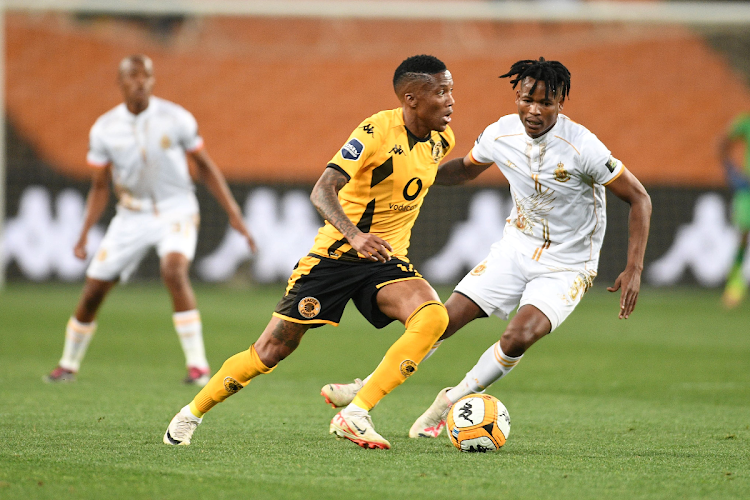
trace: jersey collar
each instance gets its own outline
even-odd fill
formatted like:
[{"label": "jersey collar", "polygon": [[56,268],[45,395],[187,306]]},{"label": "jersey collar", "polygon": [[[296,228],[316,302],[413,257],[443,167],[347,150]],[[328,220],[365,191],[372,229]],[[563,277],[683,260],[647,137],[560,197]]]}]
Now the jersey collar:
[{"label": "jersey collar", "polygon": [[560,113],[557,118],[555,124],[543,134],[535,138],[532,138],[526,134],[524,126],[519,117],[519,123],[520,123],[525,135],[526,135],[527,139],[531,139],[532,143],[537,143],[545,141],[550,134],[561,126],[561,119],[566,117]]}]

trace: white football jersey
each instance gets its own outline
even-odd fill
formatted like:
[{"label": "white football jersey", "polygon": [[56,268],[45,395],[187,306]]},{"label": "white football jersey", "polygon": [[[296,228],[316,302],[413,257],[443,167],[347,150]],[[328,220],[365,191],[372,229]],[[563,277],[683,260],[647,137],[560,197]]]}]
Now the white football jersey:
[{"label": "white football jersey", "polygon": [[606,201],[604,185],[614,180],[623,172],[623,166],[594,134],[560,113],[555,125],[545,134],[535,139],[528,136],[518,115],[512,114],[503,117],[487,127],[477,140],[471,152],[471,159],[478,164],[495,163],[509,182],[514,205],[504,230],[504,238],[510,238],[522,252],[542,264],[557,268],[581,267],[595,271],[606,227]]},{"label": "white football jersey", "polygon": [[198,132],[196,120],[189,112],[177,104],[152,96],[147,109],[137,115],[133,115],[123,102],[100,117],[91,128],[87,162],[94,167],[112,166],[113,183],[120,205],[131,210],[162,212],[175,209],[192,210],[197,211],[197,201],[194,194],[194,185],[190,176],[185,153],[199,150],[204,144]]}]

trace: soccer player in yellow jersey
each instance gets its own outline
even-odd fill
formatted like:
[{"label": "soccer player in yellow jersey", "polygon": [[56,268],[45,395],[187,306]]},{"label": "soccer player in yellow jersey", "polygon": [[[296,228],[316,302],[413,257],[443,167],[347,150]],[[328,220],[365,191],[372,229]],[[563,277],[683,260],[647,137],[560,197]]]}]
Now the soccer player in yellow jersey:
[{"label": "soccer player in yellow jersey", "polygon": [[405,59],[394,72],[393,85],[401,104],[400,108],[380,112],[363,121],[329,163],[312,191],[311,200],[326,222],[317,235],[312,250],[298,262],[268,325],[259,338],[248,350],[230,357],[197,396],[172,419],[162,440],[168,445],[188,445],[204,414],[215,405],[243,388],[256,376],[267,373],[295,350],[306,330],[328,324],[337,325],[350,298],[364,317],[376,328],[382,328],[396,319],[406,326],[405,333],[392,345],[375,371],[350,404],[333,417],[329,432],[366,448],[389,449],[391,444],[375,431],[369,412],[382,398],[416,371],[418,365],[448,326],[448,315],[436,292],[406,258],[412,228],[429,187],[433,184],[439,164],[456,143],[449,125],[454,101],[452,96],[453,78],[443,62],[433,56],[419,55]]}]

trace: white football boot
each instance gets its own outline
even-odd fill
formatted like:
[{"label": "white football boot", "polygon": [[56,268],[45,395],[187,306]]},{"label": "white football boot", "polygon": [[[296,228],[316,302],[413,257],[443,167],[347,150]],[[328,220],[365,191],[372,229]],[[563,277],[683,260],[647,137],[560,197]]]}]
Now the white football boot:
[{"label": "white football boot", "polygon": [[326,402],[334,408],[338,408],[347,406],[352,402],[359,390],[363,387],[364,383],[361,379],[357,378],[352,383],[346,384],[326,384],[321,390],[321,395],[325,398]]},{"label": "white football boot", "polygon": [[189,410],[189,406],[185,406],[180,411],[171,421],[163,437],[163,443],[170,445],[181,445],[185,446],[190,445],[193,433],[197,427],[202,422],[202,418],[195,417]]},{"label": "white football boot", "polygon": [[440,391],[432,404],[415,422],[409,432],[409,438],[418,438],[422,437],[429,438],[434,438],[439,436],[446,425],[446,418],[453,403],[448,398],[446,393],[452,387],[447,387]]},{"label": "white football boot", "polygon": [[390,449],[390,443],[375,431],[370,414],[365,413],[361,415],[349,413],[342,410],[333,417],[330,426],[329,433],[334,434],[338,437],[347,439],[366,449]]}]

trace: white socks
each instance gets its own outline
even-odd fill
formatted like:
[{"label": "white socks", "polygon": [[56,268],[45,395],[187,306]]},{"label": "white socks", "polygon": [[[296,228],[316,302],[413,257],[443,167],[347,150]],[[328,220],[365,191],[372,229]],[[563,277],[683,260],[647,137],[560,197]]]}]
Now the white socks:
[{"label": "white socks", "polygon": [[494,382],[507,375],[520,360],[523,356],[515,357],[508,356],[502,351],[499,341],[485,351],[476,364],[466,375],[459,385],[449,390],[446,395],[453,404],[465,396],[474,393],[481,393]]},{"label": "white socks", "polygon": [[[202,334],[202,324],[199,312],[195,310],[173,313],[173,321],[185,355],[187,366],[207,370],[209,366],[206,357]],[[81,323],[72,316],[67,324],[64,348],[62,357],[59,362],[60,367],[74,372],[78,371],[97,326],[96,322]]]},{"label": "white socks", "polygon": [[201,369],[208,369],[209,365],[206,357],[202,333],[202,324],[199,311],[195,309],[190,311],[177,312],[173,314],[173,322],[186,358],[186,365],[189,367],[195,367]]},{"label": "white socks", "polygon": [[89,344],[96,330],[96,322],[86,323],[82,323],[71,317],[66,327],[66,332],[63,355],[59,362],[59,366],[67,370],[75,372],[79,370],[81,362],[85,354]]}]

